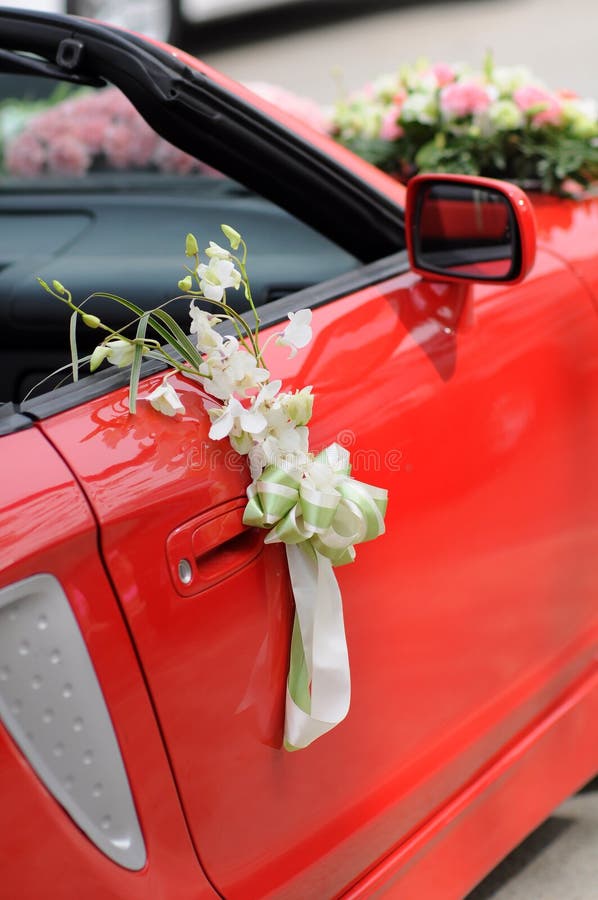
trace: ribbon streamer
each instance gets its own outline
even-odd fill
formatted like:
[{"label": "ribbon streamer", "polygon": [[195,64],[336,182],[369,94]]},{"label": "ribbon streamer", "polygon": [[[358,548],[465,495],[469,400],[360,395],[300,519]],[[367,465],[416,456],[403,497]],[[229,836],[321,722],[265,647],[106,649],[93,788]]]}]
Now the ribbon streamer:
[{"label": "ribbon streamer", "polygon": [[355,557],[354,544],[370,540],[384,533],[387,491],[350,478],[349,451],[333,443],[302,468],[287,470],[277,465],[270,465],[248,489],[248,501],[243,520],[246,524],[270,529],[265,543],[284,542],[295,603],[295,611],[285,711],[285,747],[289,750],[303,749],[346,718],[350,703],[350,672],[343,617],[342,596],[332,567],[352,562]]}]

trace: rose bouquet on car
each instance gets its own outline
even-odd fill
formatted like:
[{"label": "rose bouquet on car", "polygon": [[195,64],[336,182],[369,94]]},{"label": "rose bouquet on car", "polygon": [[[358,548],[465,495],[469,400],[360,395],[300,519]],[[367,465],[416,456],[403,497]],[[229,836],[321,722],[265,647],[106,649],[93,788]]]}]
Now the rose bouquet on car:
[{"label": "rose bouquet on car", "polygon": [[476,70],[466,65],[429,64],[423,61],[413,66],[403,65],[396,73],[381,76],[358,91],[338,100],[332,113],[331,133],[338,141],[377,166],[405,181],[418,171],[447,172],[502,178],[547,192],[559,192],[575,185],[585,187],[598,178],[598,106],[594,101],[580,98],[570,91],[550,91],[524,67],[497,67],[489,55],[482,69]]},{"label": "rose bouquet on car", "polygon": [[[228,439],[236,452],[248,458],[251,479],[243,521],[246,525],[267,529],[266,543],[284,542],[295,605],[285,712],[285,748],[292,750],[304,748],[337,725],[348,714],[350,699],[350,676],[340,591],[333,568],[354,561],[355,545],[383,534],[387,492],[351,478],[348,449],[334,443],[315,454],[310,449],[308,424],[312,414],[312,386],[285,392],[281,380],[272,377],[265,360],[270,341],[288,347],[292,357],[312,341],[311,310],[301,309],[289,313],[287,323],[262,343],[258,311],[254,304],[246,268],[247,246],[236,229],[222,225],[229,248],[210,241],[203,262],[195,236],[186,238],[187,274],[178,283],[184,294],[148,312],[123,298],[99,292],[89,295],[114,300],[135,315],[135,334],[113,329],[97,316],[85,311],[86,300],[78,305],[61,282],[39,283],[71,310],[70,334],[73,378],[77,381],[80,364],[88,361],[92,372],[105,362],[118,367],[129,367],[129,411],[134,415],[142,401],[172,419],[185,415],[184,405],[170,379],[176,371],[189,380],[201,394],[210,423],[209,438],[215,441]],[[142,359],[155,358],[169,366],[159,386],[146,395],[140,396]],[[77,322],[105,335],[89,358],[79,359],[77,351]],[[190,336],[186,335],[165,307],[178,299],[190,302]],[[228,290],[243,290],[250,308],[246,319],[225,300]]]},{"label": "rose bouquet on car", "polygon": [[[65,84],[45,98],[32,101],[8,100],[0,104],[0,169],[13,176],[27,178],[45,176],[81,177],[90,172],[115,171],[137,171],[184,175],[202,174],[218,175],[217,171],[159,136],[118,88],[108,87],[93,91],[86,87],[74,89]],[[328,127],[326,113],[313,101],[268,83],[254,82],[247,85],[256,93],[324,133]]]},{"label": "rose bouquet on car", "polygon": [[7,174],[19,177],[59,176],[80,177],[89,172],[135,170],[185,175],[210,170],[196,159],[163,139],[148,125],[133,105],[117,88],[109,87],[93,92],[86,88],[71,90],[66,86],[46,99],[28,103],[14,101],[5,103],[0,109],[0,138],[3,133],[3,167]]}]

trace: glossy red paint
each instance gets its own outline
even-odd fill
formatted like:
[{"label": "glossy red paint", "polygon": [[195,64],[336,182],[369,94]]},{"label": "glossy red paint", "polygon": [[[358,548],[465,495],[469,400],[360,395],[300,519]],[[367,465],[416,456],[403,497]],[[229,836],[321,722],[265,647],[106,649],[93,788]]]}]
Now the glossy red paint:
[{"label": "glossy red paint", "polygon": [[[408,273],[314,310],[314,341],[309,352],[288,362],[284,350],[271,344],[270,365],[292,385],[318,385],[311,441],[316,449],[338,439],[352,450],[355,476],[390,489],[386,537],[359,548],[357,563],[340,571],[353,680],[352,708],[345,723],[304,752],[281,752],[282,700],[291,611],[283,561],[274,548],[210,590],[184,600],[174,588],[165,551],[169,535],[183,523],[241,497],[248,477],[240,461],[206,439],[207,421],[198,396],[179,379],[187,414],[180,423],[167,422],[144,403],[132,425],[127,417],[123,390],[41,424],[76,474],[99,520],[105,556],[140,656],[164,734],[195,845],[209,877],[228,898],[335,896],[400,844],[491,762],[533,721],[542,717],[589,665],[596,647],[595,513],[598,487],[592,477],[598,441],[598,323],[585,287],[555,256],[542,252],[529,279],[516,287],[429,284]],[[485,873],[473,859],[466,873],[471,884]],[[530,819],[513,811],[521,836]],[[588,771],[580,751],[571,768]],[[509,849],[497,838],[496,854]]]},{"label": "glossy red paint", "polygon": [[588,195],[573,199],[562,199],[534,193],[531,197],[536,214],[539,246],[547,247],[567,264],[581,279],[594,298],[595,304],[598,310],[598,255],[596,251],[596,236],[598,232],[598,204],[596,198]]},{"label": "glossy red paint", "polygon": [[[598,721],[598,672],[595,664],[560,700],[541,721],[527,731],[457,796],[354,888],[343,895],[343,900],[365,900],[374,896],[391,897],[395,900],[411,900],[415,898],[441,898],[445,900],[460,900],[476,885],[480,873],[489,870],[497,858],[519,843],[523,826],[529,833],[549,815],[559,794],[564,801],[595,774],[597,729],[587,725]],[[575,757],[576,771],[562,762],[571,755]],[[551,784],[550,799],[545,789]]]},{"label": "glossy red paint", "polygon": [[[520,235],[521,267],[517,277],[508,281],[512,284],[517,284],[525,279],[533,266],[536,253],[536,226],[534,208],[526,194],[514,184],[477,176],[468,176],[445,174],[421,174],[411,179],[407,188],[405,220],[406,224],[405,231],[410,262],[413,272],[428,280],[445,283],[462,282],[466,276],[439,275],[417,266],[415,259],[415,231],[417,227],[416,214],[418,202],[422,189],[435,183],[449,183],[469,185],[473,188],[490,189],[502,194],[507,200],[515,220]],[[475,277],[468,280],[475,281]]]},{"label": "glossy red paint", "polygon": [[89,650],[108,705],[127,768],[147,847],[148,861],[142,872],[128,872],[107,859],[82,833],[45,788],[6,732],[0,727],[0,831],[3,835],[1,898],[36,900],[45,895],[57,900],[157,897],[208,898],[216,896],[201,871],[191,844],[166,755],[127,630],[98,555],[96,524],[85,497],[67,467],[37,427],[1,438],[3,463],[9,472],[22,472],[26,460],[27,478],[5,478],[0,485],[0,587],[39,572],[50,572],[59,579],[72,605]]}]

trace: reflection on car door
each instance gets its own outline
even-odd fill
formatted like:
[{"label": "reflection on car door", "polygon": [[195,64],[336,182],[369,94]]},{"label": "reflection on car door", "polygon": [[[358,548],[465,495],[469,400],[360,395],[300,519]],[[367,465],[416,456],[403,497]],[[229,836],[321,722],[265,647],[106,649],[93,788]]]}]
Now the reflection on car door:
[{"label": "reflection on car door", "polygon": [[[351,450],[356,478],[390,489],[386,537],[359,547],[356,563],[337,572],[343,596],[353,685],[350,715],[339,727],[304,751],[288,753],[281,749],[284,686],[292,608],[281,547],[264,547],[238,525],[248,478],[243,462],[207,438],[208,422],[194,388],[177,379],[187,412],[182,421],[166,420],[144,403],[131,422],[123,390],[52,418],[41,426],[76,474],[99,522],[103,553],[141,660],[166,742],[194,843],[210,879],[227,898],[334,896],[411,833],[560,695],[589,663],[596,591],[595,542],[591,513],[598,501],[596,480],[590,478],[596,455],[598,329],[589,299],[563,264],[541,252],[532,276],[516,288],[426,284],[407,272],[314,309],[314,343],[293,361],[271,343],[270,368],[290,386],[315,385],[316,402],[310,442],[317,450],[336,440]],[[188,561],[194,575],[189,586],[181,580],[180,560]]]}]

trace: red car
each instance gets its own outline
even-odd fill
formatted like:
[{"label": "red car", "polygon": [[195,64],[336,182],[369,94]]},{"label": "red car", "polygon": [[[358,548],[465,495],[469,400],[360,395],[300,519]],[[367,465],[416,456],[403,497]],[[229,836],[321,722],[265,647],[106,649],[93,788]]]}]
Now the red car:
[{"label": "red car", "polygon": [[[6,137],[0,203],[4,243],[0,288],[3,397],[0,416],[0,687],[1,896],[8,898],[318,898],[387,896],[423,900],[461,898],[560,802],[594,776],[598,768],[597,576],[598,450],[598,199],[529,198],[511,184],[437,175],[401,185],[186,54],[91,22],[34,13],[0,11],[1,79],[48,78],[124,94],[165,142],[201,160],[203,168],[180,162],[181,176],[158,170],[159,150],[145,171],[103,165],[119,146],[112,119],[102,162],[55,149],[58,136],[44,121],[44,162],[19,170]],[[187,230],[211,239],[222,221],[244,233],[265,337],[298,308],[312,309],[312,348],[293,358],[271,343],[271,367],[287,386],[314,385],[313,446],[336,442],[350,450],[354,477],[389,489],[386,535],[360,548],[355,563],[338,570],[353,684],[350,711],[342,723],[305,749],[287,753],[281,740],[294,603],[280,544],[263,545],[263,531],[241,525],[249,474],[243,461],[207,438],[210,423],[197,389],[182,377],[172,377],[187,411],[175,421],[140,403],[135,418],[127,412],[127,373],[111,368],[21,402],[27,387],[56,363],[68,344],[68,325],[32,277],[59,278],[80,297],[100,288],[153,305],[175,288]],[[143,371],[143,390],[159,384],[159,363],[151,360]]]}]

